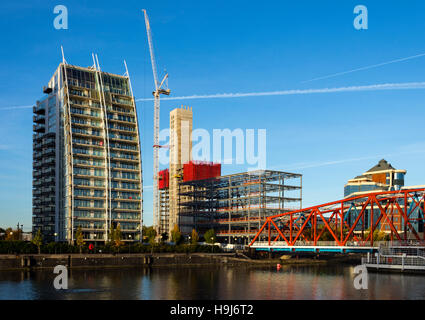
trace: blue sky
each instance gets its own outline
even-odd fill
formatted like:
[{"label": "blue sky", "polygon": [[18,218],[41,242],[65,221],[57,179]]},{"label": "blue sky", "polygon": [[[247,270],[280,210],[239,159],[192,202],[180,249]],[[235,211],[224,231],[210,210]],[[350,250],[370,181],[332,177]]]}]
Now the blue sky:
[{"label": "blue sky", "polygon": [[[2,39],[0,54],[0,107],[2,114],[0,118],[0,226],[15,226],[19,220],[27,231],[31,225],[32,139],[32,112],[29,108],[15,109],[8,107],[33,105],[42,95],[42,90],[61,60],[60,45],[64,46],[67,61],[74,65],[91,66],[91,52],[98,53],[102,70],[114,73],[124,74],[123,59],[127,61],[136,98],[150,98],[153,84],[145,27],[141,9],[146,8],[150,18],[159,70],[166,68],[170,75],[169,85],[174,96],[201,94],[259,92],[298,89],[312,89],[424,81],[425,57],[413,59],[321,80],[305,82],[310,79],[419,54],[425,53],[425,3],[421,1],[313,1],[163,1],[39,1],[1,2],[0,7],[0,27]],[[423,130],[425,89],[407,90],[365,91],[315,94],[173,101],[161,101],[161,128],[168,127],[168,112],[181,104],[192,106],[194,114],[194,128],[215,129],[267,129],[267,167],[277,170],[303,173],[304,205],[312,205],[341,198],[345,181],[371,168],[384,156],[394,167],[407,170],[406,185],[425,184],[423,165],[425,158],[425,140]],[[142,133],[144,180],[147,187],[152,185],[152,160],[153,102],[138,102],[139,117]],[[369,13],[368,30],[356,30],[353,26],[353,8],[359,4],[366,5]],[[69,30],[55,30],[53,9],[58,3],[68,7]],[[146,187],[144,214],[147,225],[152,221],[152,190]],[[224,165],[223,174],[245,171],[246,166]]]}]

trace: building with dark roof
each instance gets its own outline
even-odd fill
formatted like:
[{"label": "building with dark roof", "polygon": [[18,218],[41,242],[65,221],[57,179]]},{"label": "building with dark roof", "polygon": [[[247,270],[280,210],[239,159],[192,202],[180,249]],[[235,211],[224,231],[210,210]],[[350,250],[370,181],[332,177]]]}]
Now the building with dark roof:
[{"label": "building with dark roof", "polygon": [[[394,167],[384,159],[382,159],[374,166],[361,175],[349,180],[344,187],[344,197],[347,198],[375,191],[390,191],[399,190],[404,187],[404,178],[407,171],[405,170],[399,170]],[[401,216],[397,213],[391,213],[389,216],[394,226],[398,231],[402,231],[403,227],[403,221]],[[379,230],[386,232],[390,232],[390,227],[388,222],[386,219],[382,219],[379,224]],[[377,221],[380,212],[375,208],[373,211],[375,221]],[[368,206],[365,213],[367,217],[371,214],[371,208]],[[369,228],[368,219],[365,219],[365,228]]]},{"label": "building with dark roof", "polygon": [[384,159],[382,159],[374,166],[361,175],[349,180],[344,187],[344,197],[350,197],[373,191],[383,191],[400,190],[404,185],[404,178],[407,171],[395,169],[393,166]]}]

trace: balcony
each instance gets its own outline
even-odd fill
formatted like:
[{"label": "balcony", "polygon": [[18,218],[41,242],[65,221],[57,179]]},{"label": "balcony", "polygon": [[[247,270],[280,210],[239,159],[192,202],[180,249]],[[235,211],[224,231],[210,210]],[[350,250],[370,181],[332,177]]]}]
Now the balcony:
[{"label": "balcony", "polygon": [[55,143],[55,139],[53,138],[46,138],[48,139],[44,139],[41,144],[43,146],[54,145]]},{"label": "balcony", "polygon": [[33,183],[33,187],[37,188],[41,186],[42,182],[41,180],[34,180]]},{"label": "balcony", "polygon": [[52,155],[55,154],[55,148],[46,148],[48,149],[44,149],[42,152],[43,157],[45,155],[50,155],[48,154]]},{"label": "balcony", "polygon": [[35,124],[37,125],[33,125],[33,131],[40,133],[44,133],[45,129],[45,128],[44,124]]},{"label": "balcony", "polygon": [[36,163],[38,159],[39,161],[42,157],[42,156],[41,152],[37,151],[38,152],[33,152],[33,158]]},{"label": "balcony", "polygon": [[33,113],[40,114],[45,114],[45,105],[43,104],[38,104],[37,106],[33,106]]},{"label": "balcony", "polygon": [[51,157],[50,157],[46,159],[43,159],[42,164],[43,165],[50,165],[55,163],[55,158]]},{"label": "balcony", "polygon": [[81,90],[71,89],[70,87],[69,91],[69,95],[76,98],[91,98],[91,96],[88,92],[90,91],[86,90]]},{"label": "balcony", "polygon": [[38,160],[34,160],[36,161],[33,161],[33,167],[35,170],[39,170],[39,167],[40,169],[42,165],[42,161]]},{"label": "balcony", "polygon": [[39,115],[34,115],[33,118],[33,122],[40,123],[40,124],[43,123],[44,125],[45,121],[45,117],[44,114],[37,114]]},{"label": "balcony", "polygon": [[43,89],[43,93],[48,94],[49,94],[53,91],[52,88],[44,86]]},{"label": "balcony", "polygon": [[41,177],[42,173],[40,170],[35,170],[37,171],[33,171],[33,177],[37,179]]},{"label": "balcony", "polygon": [[47,175],[54,174],[55,172],[55,168],[53,167],[47,167],[49,168],[42,169],[42,173],[43,175]]},{"label": "balcony", "polygon": [[45,205],[54,204],[55,202],[55,196],[48,196],[50,197],[43,198],[42,203]]},{"label": "balcony", "polygon": [[34,133],[33,136],[33,140],[36,141],[40,139],[44,136],[44,133]]},{"label": "balcony", "polygon": [[42,145],[42,144],[39,140],[38,142],[34,142],[33,145],[33,149],[34,151],[37,150],[41,149]]},{"label": "balcony", "polygon": [[127,106],[133,106],[133,101],[129,99],[123,99],[118,97],[114,97],[113,95],[112,99],[112,103],[121,105],[129,107]]},{"label": "balcony", "polygon": [[55,186],[47,186],[49,187],[45,187],[41,188],[41,192],[44,194],[52,193],[55,192]]},{"label": "balcony", "polygon": [[54,177],[50,177],[46,179],[43,181],[43,183],[44,185],[53,183],[55,182],[55,178]]}]

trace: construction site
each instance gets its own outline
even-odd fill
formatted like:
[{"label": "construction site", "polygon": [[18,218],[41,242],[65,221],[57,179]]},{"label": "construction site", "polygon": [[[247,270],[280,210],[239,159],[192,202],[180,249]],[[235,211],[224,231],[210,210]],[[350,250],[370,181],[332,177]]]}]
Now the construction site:
[{"label": "construction site", "polygon": [[[170,139],[168,147],[159,145],[160,95],[169,95],[171,91],[168,87],[168,74],[163,75],[162,80],[158,77],[150,24],[146,10],[143,10],[145,21],[153,74],[155,91],[153,92],[154,100],[153,193],[153,216],[154,226],[158,236],[170,236],[173,229],[177,226],[182,234],[188,236],[194,228],[202,238],[206,230],[213,229],[220,241],[230,243],[248,243],[268,217],[275,214],[302,208],[302,174],[267,170],[261,170],[225,175],[221,175],[221,164],[203,161],[192,161],[192,142],[191,137],[193,125],[193,115],[192,108],[185,106],[170,111]],[[158,150],[164,147],[169,148],[169,168],[159,172]]]},{"label": "construction site", "polygon": [[204,161],[193,161],[192,156],[192,143],[189,132],[192,127],[193,115],[192,110],[186,107],[182,107],[170,111],[170,128],[171,132],[169,149],[170,163],[170,169],[161,170],[158,174],[159,213],[157,229],[159,235],[170,235],[173,228],[177,225],[181,233],[185,236],[189,236],[194,228],[202,236],[208,229],[214,229],[219,242],[247,244],[252,239],[269,216],[302,208],[302,174],[267,170],[261,170],[225,175],[221,175],[221,164]]},{"label": "construction site", "polygon": [[[194,161],[192,157],[192,143],[193,113],[191,107],[183,106],[170,111],[170,140],[167,146],[159,146],[160,95],[170,95],[167,73],[159,81],[152,40],[151,30],[147,13],[143,9],[145,20],[154,81],[154,124],[153,207],[154,227],[158,235],[169,237],[177,226],[183,235],[189,237],[193,229],[202,237],[208,229],[213,229],[219,242],[231,244],[236,243],[249,245],[253,247],[267,238],[266,249],[283,239],[282,246],[294,246],[302,242],[315,245],[325,237],[331,238],[330,244],[345,247],[349,241],[354,241],[354,246],[369,244],[373,248],[374,232],[380,231],[390,236],[392,242],[395,236],[399,242],[413,239],[420,241],[425,240],[423,229],[425,207],[424,206],[423,186],[403,187],[406,170],[396,170],[383,159],[374,167],[362,175],[348,181],[345,187],[343,200],[305,209],[302,206],[302,175],[283,171],[261,170],[223,175],[221,164],[203,161]],[[158,150],[165,147],[169,149],[169,168],[159,172]],[[377,192],[381,192],[382,198],[376,198]]]}]

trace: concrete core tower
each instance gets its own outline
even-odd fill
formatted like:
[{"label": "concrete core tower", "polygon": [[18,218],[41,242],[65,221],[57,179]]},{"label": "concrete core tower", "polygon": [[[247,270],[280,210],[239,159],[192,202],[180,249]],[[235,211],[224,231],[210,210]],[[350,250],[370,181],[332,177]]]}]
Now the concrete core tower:
[{"label": "concrete core tower", "polygon": [[178,184],[181,179],[183,164],[192,160],[192,141],[191,137],[193,117],[192,109],[189,107],[183,106],[180,108],[176,108],[170,112],[170,150],[169,154],[170,158],[170,169],[169,176],[170,180],[169,185],[169,211],[170,215],[169,224],[169,235],[171,235],[171,231],[173,230],[174,226],[178,224],[178,200],[179,188]]}]

